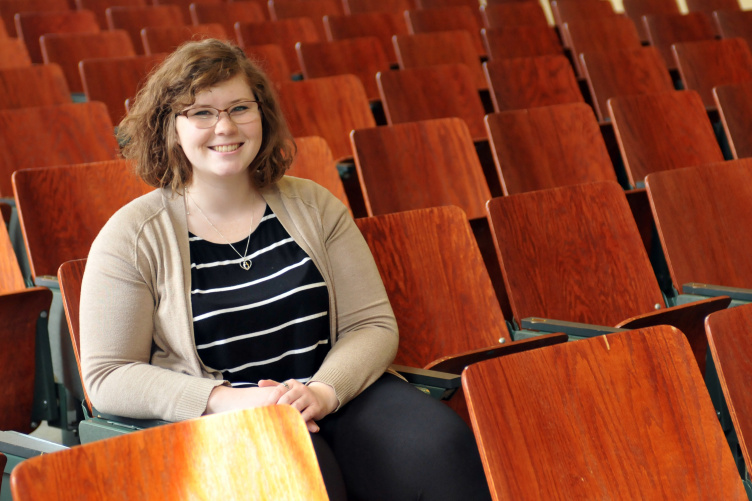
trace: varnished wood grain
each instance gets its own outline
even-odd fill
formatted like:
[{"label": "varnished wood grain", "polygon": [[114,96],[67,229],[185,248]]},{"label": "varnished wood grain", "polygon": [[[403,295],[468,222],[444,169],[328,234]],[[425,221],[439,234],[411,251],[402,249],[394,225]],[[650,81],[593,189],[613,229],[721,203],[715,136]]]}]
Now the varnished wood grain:
[{"label": "varnished wood grain", "polygon": [[477,349],[498,346],[502,338],[508,343],[511,339],[465,213],[457,207],[448,206],[388,214],[380,216],[357,219],[356,223],[367,241],[383,279],[400,331],[400,343],[395,363],[417,367],[432,366],[439,358]]},{"label": "varnished wood grain", "polygon": [[93,58],[82,60],[78,66],[85,95],[88,101],[99,101],[106,104],[112,124],[118,124],[126,113],[125,104],[126,99],[133,99],[150,71],[165,58],[163,54],[148,56],[136,56]]},{"label": "varnished wood grain", "polygon": [[24,43],[21,39],[13,38],[4,38],[0,37],[0,69],[7,69],[21,67],[28,67],[32,65],[29,55]]},{"label": "varnished wood grain", "polygon": [[[111,6],[124,5],[123,0],[75,0],[76,9],[81,10],[88,10],[93,12],[101,29],[107,29],[107,24],[106,9]],[[147,0],[129,0],[126,5],[133,6],[147,6]]]},{"label": "varnished wood grain", "polygon": [[719,112],[732,155],[736,159],[752,157],[752,143],[748,140],[752,132],[752,81],[743,83],[717,86],[713,90],[713,97]]},{"label": "varnished wood grain", "polygon": [[243,50],[250,59],[260,66],[267,76],[274,84],[278,86],[283,82],[289,82],[291,79],[292,72],[286,58],[284,51],[280,45],[274,44],[257,45],[245,46]]},{"label": "varnished wood grain", "polygon": [[114,500],[141,500],[244,499],[250,496],[259,500],[323,501],[328,499],[309,434],[299,412],[290,406],[270,406],[248,410],[219,414],[143,430],[26,460],[16,467],[11,476],[11,490],[15,500],[47,499],[54,501],[109,499]]},{"label": "varnished wood grain", "polygon": [[0,429],[17,431],[21,433],[29,433],[34,429],[31,422],[34,397],[35,353],[36,324],[42,312],[49,312],[52,296],[51,291],[46,288],[36,287],[27,289],[22,288],[14,292],[0,293],[0,317],[2,321],[0,328],[0,344],[3,348],[0,352],[0,377],[4,383],[0,387]]},{"label": "varnished wood grain", "polygon": [[13,292],[24,289],[26,285],[17,260],[7,229],[6,225],[0,225],[0,293],[4,294]]},{"label": "varnished wood grain", "polygon": [[642,16],[656,14],[681,14],[677,0],[622,0],[622,4],[626,15],[633,21],[638,31],[641,40],[647,41],[648,39],[646,28],[642,20]]},{"label": "varnished wood grain", "polygon": [[712,356],[743,456],[747,467],[752,464],[752,452],[750,448],[752,437],[752,395],[749,390],[749,376],[752,372],[752,357],[749,352],[751,346],[750,337],[752,330],[752,305],[744,305],[711,314],[706,321],[706,330]]},{"label": "varnished wood grain", "polygon": [[470,366],[463,375],[463,382],[486,472],[494,499],[654,499],[746,500],[745,491],[703,381],[682,333],[670,327],[661,326],[543,348]]},{"label": "varnished wood grain", "polygon": [[725,39],[739,37],[745,39],[752,48],[752,11],[718,11],[713,13],[714,22],[720,37]]},{"label": "varnished wood grain", "polygon": [[0,17],[3,22],[5,30],[10,37],[17,37],[16,27],[14,19],[15,14],[21,12],[67,11],[71,10],[71,6],[67,0],[3,0],[0,4]]},{"label": "varnished wood grain", "polygon": [[713,39],[715,35],[714,29],[709,14],[702,12],[695,12],[687,14],[652,14],[643,16],[643,22],[649,43],[659,51],[667,67],[672,69],[676,67],[671,48],[671,44],[684,42]]},{"label": "varnished wood grain", "polygon": [[737,12],[742,10],[741,6],[738,0],[686,0],[687,8],[689,12],[704,12],[711,13],[715,11],[735,11]]},{"label": "varnished wood grain", "polygon": [[[169,5],[178,7],[180,10],[182,15],[182,19],[186,24],[190,24],[191,20],[190,5],[195,2],[192,0],[151,0],[149,3],[155,6],[160,6]],[[226,0],[201,0],[201,3],[218,5],[224,3]]]},{"label": "varnished wood grain", "polygon": [[56,276],[59,265],[68,260],[85,258],[94,239],[109,218],[120,208],[135,198],[153,190],[132,173],[130,164],[125,159],[85,164],[33,169],[18,171],[12,176],[20,220],[29,254],[29,260],[33,276]]},{"label": "varnished wood grain", "polygon": [[323,17],[328,40],[340,40],[368,36],[376,37],[388,59],[390,64],[397,65],[397,58],[391,36],[398,35],[406,35],[408,31],[404,17],[401,13],[383,12],[367,12],[338,16],[331,15]]},{"label": "varnished wood grain", "polygon": [[485,119],[496,166],[506,195],[566,185],[598,181],[617,181],[616,175],[592,108],[582,102],[489,114]]},{"label": "varnished wood grain", "polygon": [[390,64],[384,51],[378,39],[374,37],[360,37],[342,40],[307,43],[302,41],[296,45],[296,49],[304,77],[305,79],[347,74],[356,75],[360,80],[370,101],[378,101],[380,97],[376,81],[376,74],[380,71],[390,71]]},{"label": "varnished wood grain", "polygon": [[62,69],[71,92],[76,93],[85,92],[79,70],[79,61],[92,58],[136,56],[135,50],[126,31],[122,30],[113,30],[96,33],[71,33],[45,34],[40,37],[43,59],[46,64],[54,63],[60,65]]},{"label": "varnished wood grain", "polygon": [[416,0],[416,7],[419,9],[432,9],[449,7],[464,6],[474,9],[478,9],[479,4],[478,0]]},{"label": "varnished wood grain", "polygon": [[45,34],[56,33],[95,33],[101,30],[92,11],[51,11],[49,12],[20,12],[15,15],[16,30],[19,38],[23,40],[29,53],[32,63],[41,64],[44,60],[40,44],[40,37]]},{"label": "varnished wood grain", "polygon": [[697,91],[700,95],[706,108],[715,109],[716,105],[713,95],[713,86],[752,81],[752,52],[744,39],[740,38],[719,40],[710,40],[673,44],[673,50],[675,59],[684,88]]},{"label": "varnished wood grain", "polygon": [[540,3],[524,1],[525,2],[495,3],[487,2],[486,5],[481,7],[481,15],[485,28],[499,28],[528,25],[541,27],[545,26],[549,26],[545,13]]},{"label": "varnished wood grain", "polygon": [[343,0],[345,13],[350,15],[355,14],[374,12],[380,12],[397,13],[401,15],[404,11],[416,8],[414,0]]},{"label": "varnished wood grain", "polygon": [[144,55],[144,49],[140,33],[142,28],[149,26],[178,26],[187,24],[189,18],[185,17],[179,6],[173,5],[121,6],[107,7],[106,14],[109,30],[120,29],[127,31],[137,54]]},{"label": "varnished wood grain", "polygon": [[675,91],[662,93],[615,97],[607,103],[629,179],[633,187],[651,173],[666,170],[724,161],[724,159],[700,96],[695,91]]},{"label": "varnished wood grain", "polygon": [[390,125],[422,120],[452,117],[462,118],[466,123],[474,140],[487,139],[483,123],[485,111],[470,69],[466,65],[453,64],[415,68],[379,73],[377,79],[387,120]]},{"label": "varnished wood grain", "polygon": [[560,28],[564,39],[568,40],[573,58],[574,67],[578,75],[583,76],[583,71],[580,64],[579,54],[596,51],[601,52],[617,50],[641,49],[641,40],[632,20],[627,17],[609,17],[595,20],[589,19],[568,21]]},{"label": "varnished wood grain", "polygon": [[326,40],[326,34],[323,23],[323,17],[327,15],[344,15],[344,10],[341,0],[269,0],[269,10],[271,15],[271,19],[276,20],[290,19],[303,17],[311,19],[315,27],[319,40]]},{"label": "varnished wood grain", "polygon": [[144,27],[141,31],[141,38],[144,49],[146,55],[152,55],[160,53],[168,53],[172,52],[180,45],[188,41],[212,38],[223,40],[228,38],[223,25],[218,23],[210,23],[212,24],[176,26]]},{"label": "varnished wood grain", "polygon": [[494,108],[497,112],[575,102],[585,102],[571,65],[565,56],[559,56],[544,56],[487,61],[483,66],[489,83]]},{"label": "varnished wood grain", "polygon": [[445,64],[463,64],[467,66],[472,75],[475,86],[480,90],[488,88],[488,84],[482,69],[481,62],[470,33],[465,30],[451,30],[429,32],[406,35],[394,35],[393,42],[400,69],[406,69]]},{"label": "varnished wood grain", "polygon": [[375,127],[375,120],[362,84],[355,75],[339,75],[295,82],[288,82],[281,85],[279,90],[280,102],[291,131],[294,136],[322,136],[329,146],[335,159],[340,160],[353,157],[349,139],[350,131],[361,128]]},{"label": "varnished wood grain", "polygon": [[437,8],[409,10],[404,13],[409,32],[413,34],[446,31],[462,30],[467,31],[471,39],[477,57],[485,56],[485,50],[480,35],[480,30],[483,26],[478,8],[474,9],[467,6],[454,6]]},{"label": "varnished wood grain", "polygon": [[[80,380],[83,381],[83,375],[81,371],[80,350],[79,308],[80,304],[81,285],[86,264],[86,259],[79,259],[62,262],[56,274],[58,280],[62,297],[63,308],[65,313],[73,351],[78,369]],[[82,385],[84,402],[91,416],[94,414],[88,395],[86,388]]]},{"label": "varnished wood grain", "polygon": [[235,24],[235,31],[239,45],[243,48],[254,45],[277,44],[283,49],[288,65],[293,72],[300,73],[301,70],[295,48],[296,42],[315,42],[322,41],[326,38],[320,37],[314,22],[307,18],[294,18],[277,21],[267,21],[255,23],[239,22]]},{"label": "varnished wood grain", "polygon": [[[598,19],[617,16],[610,1],[604,0],[550,0],[550,6],[554,24],[560,28],[566,23],[572,21],[590,19]],[[562,41],[565,47],[569,46],[568,40],[564,39]]]},{"label": "varnished wood grain", "polygon": [[0,193],[7,197],[12,193],[11,178],[12,172],[24,168],[82,163],[113,159],[117,157],[118,147],[113,128],[105,104],[97,102],[26,108],[11,110],[0,110]]},{"label": "varnished wood grain", "polygon": [[397,125],[355,130],[351,135],[357,170],[369,216],[416,209],[447,205],[454,205],[463,209],[470,219],[484,217],[484,204],[491,196],[467,126],[460,118],[449,118],[411,122]]},{"label": "varnished wood grain", "polygon": [[554,29],[548,26],[523,25],[494,28],[485,28],[480,31],[488,56],[490,60],[501,59],[531,57],[550,55],[563,55],[563,49]]},{"label": "varnished wood grain", "polygon": [[350,207],[336,164],[328,145],[322,137],[314,136],[296,137],[297,153],[292,165],[287,174],[292,176],[310,179],[325,187],[348,207]]},{"label": "varnished wood grain", "polygon": [[254,22],[262,22],[270,19],[269,12],[265,2],[257,1],[242,0],[240,1],[217,3],[192,3],[190,7],[191,19],[194,25],[217,23],[222,25],[225,31],[226,35],[232,38],[236,38],[234,24],[237,22],[249,23]]},{"label": "varnished wood grain", "polygon": [[55,64],[45,64],[32,66],[7,69],[0,70],[0,109],[12,109],[33,106],[41,106],[70,103],[71,95],[64,75],[59,65]]},{"label": "varnished wood grain", "polygon": [[580,61],[593,101],[593,105],[598,119],[602,121],[608,118],[607,100],[613,97],[637,94],[647,94],[672,91],[674,86],[669,73],[656,49],[651,47],[639,47],[634,49],[605,51],[592,51],[580,55]]}]

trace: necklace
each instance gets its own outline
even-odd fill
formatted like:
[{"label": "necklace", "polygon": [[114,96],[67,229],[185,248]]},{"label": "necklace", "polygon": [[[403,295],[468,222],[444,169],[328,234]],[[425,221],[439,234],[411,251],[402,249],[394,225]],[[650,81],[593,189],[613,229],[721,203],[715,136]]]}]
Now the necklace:
[{"label": "necklace", "polygon": [[[190,195],[187,190],[185,192],[207,222],[219,235],[233,250],[241,259],[240,264],[239,262],[240,267],[247,271],[251,268],[252,264],[251,258],[247,256],[254,222],[253,210],[251,210],[251,222],[249,230],[249,233],[244,254],[241,255],[227,239],[209,219],[201,208]],[[189,213],[186,205],[186,215],[191,214]],[[255,201],[255,194],[254,196],[254,203]]]}]

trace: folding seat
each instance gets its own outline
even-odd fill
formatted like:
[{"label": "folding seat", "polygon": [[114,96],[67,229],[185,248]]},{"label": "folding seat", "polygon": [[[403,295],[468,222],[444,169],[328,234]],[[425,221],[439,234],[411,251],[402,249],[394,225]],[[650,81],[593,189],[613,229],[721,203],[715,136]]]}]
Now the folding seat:
[{"label": "folding seat", "polygon": [[[155,6],[173,5],[179,8],[182,14],[182,18],[187,24],[190,23],[191,17],[190,6],[195,0],[152,0],[151,3]],[[219,5],[225,2],[225,0],[200,0],[200,3],[209,4],[214,4]]]},{"label": "folding seat", "polygon": [[340,16],[329,15],[324,17],[324,23],[327,34],[327,39],[332,41],[369,36],[377,37],[391,65],[397,65],[397,57],[392,40],[393,35],[407,35],[408,31],[404,17],[401,13],[381,12],[366,12]]},{"label": "folding seat", "polygon": [[256,22],[260,22],[271,19],[265,2],[246,0],[237,1],[218,3],[192,3],[190,7],[191,19],[194,25],[218,23],[222,25],[227,36],[236,38],[234,27],[235,22],[247,23]]},{"label": "folding seat", "polygon": [[314,136],[296,137],[297,154],[291,166],[286,175],[313,180],[327,189],[349,208],[350,204],[337,168],[337,164],[327,143],[322,137]]},{"label": "folding seat", "polygon": [[548,20],[540,3],[527,1],[519,1],[521,2],[498,3],[487,2],[480,10],[483,23],[486,28],[503,28],[515,26],[523,26],[528,25],[532,26],[545,27],[549,26]]},{"label": "folding seat", "polygon": [[740,38],[679,43],[673,45],[674,56],[681,80],[685,89],[698,91],[707,109],[715,109],[716,104],[713,95],[713,88],[718,85],[740,83],[752,81],[752,52],[746,41]]},{"label": "folding seat", "polygon": [[149,56],[136,56],[114,57],[83,59],[79,64],[80,77],[83,85],[83,91],[87,101],[99,101],[104,103],[107,107],[112,123],[118,125],[126,113],[125,103],[127,99],[133,99],[149,72],[164,59],[164,54]]},{"label": "folding seat", "polygon": [[[551,0],[550,5],[555,27],[556,25],[560,31],[565,23],[579,20],[594,19],[599,19],[617,16],[610,1],[604,0]],[[562,42],[565,47],[569,47],[567,39],[562,38]]]},{"label": "folding seat", "polygon": [[413,34],[462,30],[467,31],[470,35],[477,57],[485,57],[485,50],[480,35],[482,24],[480,13],[466,6],[446,7],[430,9],[421,9],[405,11],[404,15],[408,28],[409,33]]},{"label": "folding seat", "polygon": [[138,56],[145,54],[140,33],[144,27],[159,26],[181,26],[187,24],[188,18],[184,17],[183,13],[178,5],[161,5],[131,6],[110,6],[105,10],[109,30],[121,29],[127,31]]},{"label": "folding seat", "polygon": [[752,48],[752,11],[717,11],[713,13],[713,17],[719,36],[724,39],[739,37],[744,39]]},{"label": "folding seat", "polygon": [[656,14],[643,16],[643,22],[648,38],[649,44],[659,51],[667,67],[672,70],[676,68],[671,46],[675,43],[714,39],[715,31],[709,14],[702,12],[691,12],[687,14]]},{"label": "folding seat", "polygon": [[0,69],[0,109],[11,109],[35,106],[41,106],[71,103],[71,94],[61,68],[56,64],[46,64],[33,66],[5,69]]},{"label": "folding seat", "polygon": [[282,48],[288,65],[294,74],[300,74],[301,70],[295,48],[296,42],[316,42],[326,40],[319,33],[313,21],[308,18],[301,17],[276,21],[268,21],[252,23],[236,22],[235,27],[236,37],[241,48],[257,45],[274,44],[278,45]]},{"label": "folding seat", "polygon": [[548,55],[564,55],[563,48],[554,29],[548,26],[522,25],[494,28],[482,28],[481,34],[489,60],[514,58],[533,57]]},{"label": "folding seat", "polygon": [[94,13],[90,11],[45,11],[41,12],[21,12],[16,14],[15,23],[18,38],[23,40],[33,64],[39,64],[44,62],[40,43],[40,37],[45,34],[56,33],[98,33],[100,29]]},{"label": "folding seat", "polygon": [[631,19],[635,25],[642,41],[647,41],[648,37],[645,26],[642,19],[643,15],[666,14],[681,14],[677,0],[622,0],[625,15]]},{"label": "folding seat", "polygon": [[350,131],[361,128],[376,127],[375,120],[362,84],[356,75],[340,75],[331,77],[325,77],[301,81],[283,83],[279,88],[280,103],[291,131],[294,137],[309,136],[319,136],[324,138],[331,149],[335,160],[340,161],[351,159],[353,155],[349,139]]},{"label": "folding seat", "polygon": [[494,108],[496,112],[585,101],[569,60],[562,55],[493,60],[483,64],[489,86]]},{"label": "folding seat", "polygon": [[656,49],[652,47],[642,47],[634,49],[607,51],[598,51],[588,52],[580,55],[580,60],[589,89],[595,111],[600,122],[608,120],[607,102],[611,98],[618,96],[645,94],[673,91],[674,87],[670,74]]},{"label": "folding seat", "polygon": [[329,15],[344,15],[343,5],[340,0],[269,0],[269,8],[272,19],[277,21],[287,19],[303,17],[311,19],[314,25],[320,40],[326,40],[326,35],[323,20],[324,16]]},{"label": "folding seat", "polygon": [[673,91],[653,94],[623,96],[611,98],[608,103],[609,112],[618,141],[630,185],[638,188],[649,173],[724,161],[724,157],[716,138],[711,124],[700,96],[695,91]]},{"label": "folding seat", "polygon": [[65,76],[70,91],[75,94],[84,92],[79,66],[80,61],[92,58],[136,56],[136,52],[126,31],[122,30],[109,30],[96,33],[62,33],[46,34],[40,37],[43,59],[46,64],[54,63],[60,65]]},{"label": "folding seat", "polygon": [[414,0],[343,0],[344,9],[346,14],[350,15],[375,12],[397,13],[401,15],[404,11],[417,8]]},{"label": "folding seat", "polygon": [[[700,370],[704,374],[707,343],[702,322],[709,313],[728,306],[731,298],[724,296],[670,307],[664,298],[622,188],[615,182],[596,182],[535,191],[492,199],[486,207],[511,306],[516,324],[526,329],[573,334],[588,337],[614,331],[613,327],[628,329],[664,324],[675,326],[686,335]],[[572,323],[581,323],[569,332]]]},{"label": "folding seat", "polygon": [[640,49],[642,46],[639,35],[632,20],[626,17],[609,17],[595,20],[589,19],[572,21],[565,23],[560,27],[562,38],[566,40],[571,52],[574,67],[577,75],[582,77],[584,73],[581,67],[579,54],[596,51],[602,52],[614,50],[621,50]]},{"label": "folding seat", "polygon": [[18,37],[14,18],[16,13],[23,12],[44,12],[67,11],[71,10],[71,6],[67,0],[3,0],[0,4],[0,19],[2,19],[4,26],[4,31],[11,37]]},{"label": "folding seat", "polygon": [[135,7],[136,6],[148,6],[147,0],[130,0],[124,3],[123,0],[75,0],[75,5],[77,10],[88,10],[94,13],[101,29],[106,29],[108,25],[107,22],[106,9],[113,6],[126,5]]},{"label": "folding seat", "polygon": [[482,460],[494,499],[706,499],[747,500],[745,488],[684,335],[678,329],[662,325],[533,350],[511,357],[503,357],[471,365],[463,374],[463,383]]},{"label": "folding seat", "polygon": [[466,30],[453,30],[451,31],[440,31],[393,36],[393,42],[400,69],[417,68],[429,66],[453,64],[463,64],[471,71],[476,86],[479,90],[488,89],[488,84],[483,73],[481,61],[473,44],[472,38]]},{"label": "folding seat", "polygon": [[417,9],[431,9],[461,6],[466,6],[475,9],[479,8],[479,0],[416,0],[416,5]]},{"label": "folding seat", "polygon": [[722,123],[732,156],[736,159],[752,157],[752,143],[748,140],[752,132],[752,81],[738,84],[720,85],[713,88],[713,95]]},{"label": "folding seat", "polygon": [[295,46],[304,78],[306,79],[348,74],[356,75],[361,81],[369,101],[378,101],[380,97],[376,81],[376,74],[381,71],[390,71],[388,59],[376,37],[361,37],[336,41],[316,42],[309,43],[300,42]]},{"label": "folding seat", "polygon": [[742,8],[738,0],[686,0],[687,8],[689,12],[705,12],[710,13],[716,11],[735,11],[740,12]]},{"label": "folding seat", "polygon": [[248,57],[261,67],[271,81],[276,85],[286,82],[291,80],[292,74],[283,50],[278,44],[265,44],[246,46],[243,49]]},{"label": "folding seat", "polygon": [[4,38],[0,37],[0,69],[23,67],[27,67],[32,65],[29,54],[23,41],[17,38]]},{"label": "folding seat", "polygon": [[172,52],[180,45],[188,41],[210,38],[214,38],[222,40],[227,39],[227,35],[223,26],[217,22],[212,24],[177,26],[162,26],[146,27],[141,30],[141,38],[146,55],[153,55],[161,53],[168,53]]},{"label": "folding seat", "polygon": [[[299,412],[290,406],[268,406],[260,408],[219,414],[158,427],[49,454],[43,454],[20,463],[11,473],[11,489],[14,499],[20,501],[45,498],[53,501],[74,498],[83,501],[101,499],[103,492],[124,499],[148,499],[169,498],[180,492],[190,496],[235,499],[247,497],[249,492],[259,499],[277,499],[323,501],[328,498],[309,433]],[[239,466],[251,473],[230,475],[226,472],[239,472]],[[107,469],[107,474],[98,473]]]}]

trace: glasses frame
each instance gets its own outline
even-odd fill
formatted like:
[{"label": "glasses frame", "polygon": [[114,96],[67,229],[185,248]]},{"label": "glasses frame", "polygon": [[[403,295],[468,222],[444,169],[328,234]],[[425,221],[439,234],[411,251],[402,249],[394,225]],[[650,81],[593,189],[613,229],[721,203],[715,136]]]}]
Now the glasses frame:
[{"label": "glasses frame", "polygon": [[[229,107],[224,109],[220,109],[210,106],[189,107],[178,113],[177,116],[182,116],[189,120],[190,123],[195,127],[199,129],[209,129],[215,127],[219,122],[221,114],[225,112],[230,120],[237,125],[243,125],[236,122],[230,113],[229,110],[236,106],[241,105],[244,103],[255,103],[259,106],[257,110],[260,115],[262,104],[260,100],[244,100],[235,103]],[[188,112],[195,109],[211,109],[217,111],[217,114],[213,123],[204,127],[198,127],[187,115]],[[254,120],[249,121],[244,123],[250,123]]]}]

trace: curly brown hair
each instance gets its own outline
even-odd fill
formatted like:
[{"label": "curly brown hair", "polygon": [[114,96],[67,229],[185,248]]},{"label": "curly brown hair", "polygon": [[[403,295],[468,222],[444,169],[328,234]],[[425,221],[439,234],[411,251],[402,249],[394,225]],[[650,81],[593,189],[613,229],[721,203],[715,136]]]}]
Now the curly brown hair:
[{"label": "curly brown hair", "polygon": [[134,161],[136,172],[145,182],[154,187],[170,187],[177,192],[192,180],[192,167],[179,144],[175,127],[176,114],[195,103],[196,94],[239,75],[244,75],[255,97],[259,101],[262,118],[262,143],[259,151],[249,167],[249,172],[256,187],[261,188],[279,180],[289,167],[296,152],[295,144],[280,108],[275,90],[263,71],[247,57],[241,49],[230,42],[212,39],[184,43],[168,56],[150,75],[136,97],[126,117],[120,122],[117,134],[123,157]]}]

